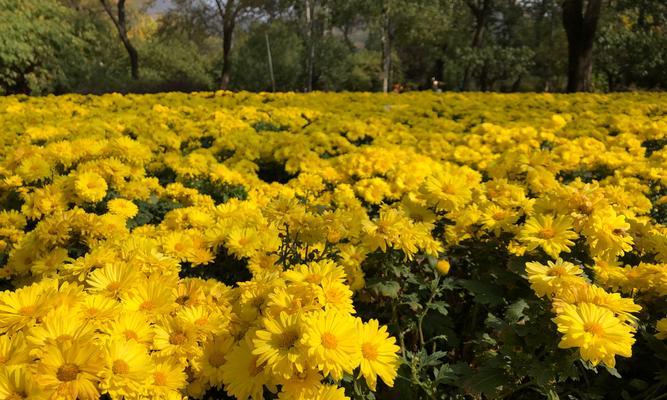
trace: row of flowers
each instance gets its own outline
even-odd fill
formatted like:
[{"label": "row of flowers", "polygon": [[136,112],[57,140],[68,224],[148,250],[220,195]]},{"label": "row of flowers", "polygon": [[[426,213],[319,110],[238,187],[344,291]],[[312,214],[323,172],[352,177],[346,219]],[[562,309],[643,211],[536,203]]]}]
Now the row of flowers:
[{"label": "row of flowers", "polygon": [[507,252],[526,261],[524,275],[536,294],[551,303],[561,348],[577,348],[582,361],[614,368],[617,357],[631,357],[638,324],[645,323],[662,339],[667,336],[665,315],[638,314],[667,294],[667,255],[666,202],[667,116],[660,113],[667,105],[660,95],[636,94],[620,96],[487,95],[253,94],[220,92],[191,94],[72,96],[38,98],[8,97],[0,100],[0,206],[0,274],[13,287],[0,295],[0,398],[22,393],[34,398],[96,398],[104,392],[115,398],[162,398],[201,397],[209,390],[223,390],[239,399],[260,399],[271,393],[281,399],[344,399],[347,381],[373,389],[393,386],[404,350],[377,320],[356,317],[354,293],[366,287],[364,265],[368,255],[398,250],[406,260],[430,256],[444,275],[450,272],[448,251],[464,241],[504,238]]}]

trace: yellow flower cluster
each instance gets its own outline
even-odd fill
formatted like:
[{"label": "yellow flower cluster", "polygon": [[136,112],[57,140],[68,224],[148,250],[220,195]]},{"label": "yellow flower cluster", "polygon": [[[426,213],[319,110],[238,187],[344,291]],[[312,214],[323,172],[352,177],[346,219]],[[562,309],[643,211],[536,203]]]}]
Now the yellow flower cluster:
[{"label": "yellow flower cluster", "polygon": [[[457,274],[456,265],[448,261],[447,250],[463,242],[493,237],[505,240],[508,253],[527,259],[526,274],[536,294],[551,299],[562,348],[577,347],[583,359],[613,367],[616,355],[630,357],[640,306],[667,294],[667,228],[656,217],[665,201],[667,149],[667,98],[658,94],[556,96],[552,95],[412,94],[386,96],[366,94],[258,94],[220,92],[187,94],[78,96],[36,98],[8,97],[0,99],[0,267],[0,275],[17,288],[0,293],[0,398],[24,393],[35,398],[95,398],[106,392],[113,398],[165,398],[200,397],[212,386],[240,399],[261,399],[267,389],[282,399],[345,399],[340,380],[345,376],[361,379],[374,391],[379,379],[391,387],[397,374],[399,346],[380,323],[356,317],[352,294],[366,285],[362,265],[371,253],[397,251],[407,260],[433,256],[441,274]],[[659,339],[667,337],[664,319],[656,327]],[[197,277],[226,277],[223,281]]]}]

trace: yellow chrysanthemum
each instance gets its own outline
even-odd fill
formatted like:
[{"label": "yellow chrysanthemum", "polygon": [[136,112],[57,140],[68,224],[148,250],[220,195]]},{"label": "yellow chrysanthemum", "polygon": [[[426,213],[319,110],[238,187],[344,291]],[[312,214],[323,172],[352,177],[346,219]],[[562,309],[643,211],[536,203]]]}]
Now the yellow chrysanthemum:
[{"label": "yellow chrysanthemum", "polygon": [[35,380],[47,395],[57,398],[84,399],[96,400],[99,396],[98,385],[98,375],[103,367],[100,349],[89,343],[80,342],[75,344],[69,343],[62,343],[48,345],[41,349],[42,354],[36,366],[36,373]]},{"label": "yellow chrysanthemum", "polygon": [[112,199],[107,203],[107,207],[110,213],[126,218],[131,218],[135,216],[138,212],[138,208],[135,203],[129,200],[123,199],[117,198],[119,199]]},{"label": "yellow chrysanthemum", "polygon": [[258,356],[253,355],[251,348],[246,340],[242,340],[239,344],[235,346],[227,356],[226,361],[222,368],[223,382],[227,393],[239,399],[263,400],[263,394],[264,384],[269,382],[269,378],[265,371],[263,366],[258,362]]},{"label": "yellow chrysanthemum", "polygon": [[526,272],[532,288],[538,296],[553,296],[558,294],[564,288],[580,285],[584,285],[587,283],[582,276],[583,272],[581,268],[569,262],[558,259],[556,262],[548,261],[546,265],[536,262],[530,262],[526,263]]},{"label": "yellow chrysanthemum", "polygon": [[612,369],[615,365],[615,356],[630,357],[632,353],[632,346],[635,341],[633,335],[634,329],[615,317],[609,309],[588,303],[582,303],[577,306],[571,305],[564,305],[558,316],[553,320],[558,326],[558,331],[564,335],[559,344],[559,348],[568,348],[577,347],[583,360],[590,361],[593,366],[603,363]]},{"label": "yellow chrysanthemum", "polygon": [[303,334],[303,342],[308,350],[308,355],[323,373],[325,376],[330,375],[334,379],[338,380],[342,378],[344,372],[350,373],[358,366],[361,359],[361,352],[355,318],[347,314],[320,311],[305,317],[306,328]]},{"label": "yellow chrysanthemum", "polygon": [[370,389],[375,391],[378,375],[389,387],[393,387],[394,380],[396,376],[399,365],[399,358],[397,353],[400,349],[395,343],[395,338],[389,336],[385,326],[380,326],[377,320],[372,319],[366,323],[358,321],[359,340],[361,344],[361,353],[360,374],[363,375]]},{"label": "yellow chrysanthemum", "polygon": [[154,369],[154,365],[148,353],[148,349],[143,345],[133,340],[111,340],[104,343],[105,367],[100,373],[100,377],[102,378],[101,387],[115,398],[119,398],[123,396],[131,397],[137,393],[141,393],[146,385],[150,384],[151,375]]},{"label": "yellow chrysanthemum", "polygon": [[299,373],[304,371],[307,359],[305,349],[301,341],[302,339],[304,327],[301,316],[298,314],[289,315],[283,311],[278,318],[264,317],[262,320],[262,328],[255,332],[256,336],[253,341],[254,347],[252,354],[258,356],[258,364],[266,364],[267,369],[274,375],[281,376],[286,379],[290,378],[295,372]]},{"label": "yellow chrysanthemum", "polygon": [[571,239],[575,239],[579,236],[573,230],[572,220],[568,217],[564,216],[555,217],[549,214],[544,215],[539,214],[527,220],[519,235],[519,239],[526,244],[528,250],[532,250],[538,247],[540,247],[550,256],[556,260],[561,252],[570,252],[570,247],[574,245]]},{"label": "yellow chrysanthemum", "polygon": [[97,202],[101,200],[105,197],[108,188],[107,183],[102,176],[94,172],[84,172],[77,175],[74,185],[77,195],[81,197],[84,201],[93,202]]}]

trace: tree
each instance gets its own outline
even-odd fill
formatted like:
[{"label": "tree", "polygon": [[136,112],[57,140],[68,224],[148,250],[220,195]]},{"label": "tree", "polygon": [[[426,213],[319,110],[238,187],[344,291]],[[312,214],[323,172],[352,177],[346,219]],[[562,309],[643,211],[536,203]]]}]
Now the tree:
[{"label": "tree", "polygon": [[[473,50],[479,49],[482,45],[483,36],[491,14],[493,6],[493,0],[466,0],[465,2],[473,16],[474,24],[472,40],[470,45]],[[470,90],[471,82],[471,65],[467,65],[465,69],[463,82],[462,86],[464,91]]]},{"label": "tree", "polygon": [[117,0],[116,14],[115,15],[110,3],[106,0],[100,0],[101,3],[105,11],[112,21],[118,32],[120,38],[127,52],[130,59],[131,69],[131,75],[132,79],[137,80],[139,79],[139,56],[137,51],[128,37],[128,30],[126,16],[125,0]]},{"label": "tree", "polygon": [[563,25],[566,32],[568,44],[568,74],[567,92],[591,91],[592,82],[593,52],[595,37],[602,6],[602,0],[563,0]]},{"label": "tree", "polygon": [[223,53],[223,61],[220,86],[223,90],[228,88],[230,83],[232,66],[232,60],[231,53],[233,42],[233,37],[239,17],[245,12],[247,12],[262,5],[262,1],[256,0],[215,0],[215,5],[222,23]]},{"label": "tree", "polygon": [[80,48],[81,44],[69,22],[73,17],[72,12],[54,0],[37,0],[26,2],[19,0],[0,0],[0,94],[10,93],[41,94],[56,91],[59,82],[67,74],[70,64],[81,63],[82,59],[70,59],[81,55]]}]

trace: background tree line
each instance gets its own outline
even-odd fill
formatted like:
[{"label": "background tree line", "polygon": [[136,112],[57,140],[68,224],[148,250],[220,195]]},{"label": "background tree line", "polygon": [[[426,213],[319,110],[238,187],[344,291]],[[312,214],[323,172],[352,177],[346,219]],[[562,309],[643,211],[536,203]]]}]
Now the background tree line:
[{"label": "background tree line", "polygon": [[442,90],[521,91],[604,91],[665,88],[667,84],[667,3],[663,0],[142,0],[0,0],[0,93],[131,92],[211,90],[220,88],[257,91],[308,91],[313,90],[388,91],[398,84],[409,90],[431,88],[435,79]]}]

